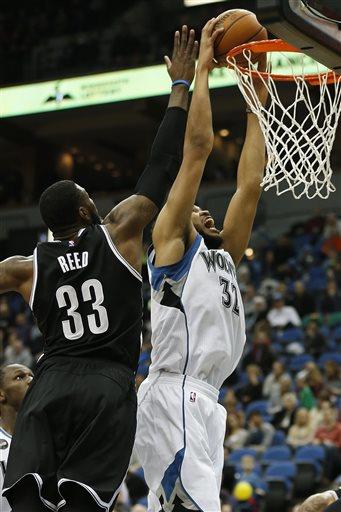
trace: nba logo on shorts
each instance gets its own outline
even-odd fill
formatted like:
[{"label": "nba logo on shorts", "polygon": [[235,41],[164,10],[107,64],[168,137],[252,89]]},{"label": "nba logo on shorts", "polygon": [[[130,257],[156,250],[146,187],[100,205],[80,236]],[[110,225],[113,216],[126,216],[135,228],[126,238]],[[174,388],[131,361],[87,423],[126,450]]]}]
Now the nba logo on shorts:
[{"label": "nba logo on shorts", "polygon": [[196,392],[190,392],[190,402],[195,402],[196,400]]}]

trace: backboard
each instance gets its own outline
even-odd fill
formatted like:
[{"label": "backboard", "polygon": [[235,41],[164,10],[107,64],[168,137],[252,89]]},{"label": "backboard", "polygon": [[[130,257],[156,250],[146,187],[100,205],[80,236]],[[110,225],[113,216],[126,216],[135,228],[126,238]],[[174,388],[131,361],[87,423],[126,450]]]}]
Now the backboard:
[{"label": "backboard", "polygon": [[261,23],[274,35],[290,43],[314,59],[341,74],[341,0],[257,0],[257,16]]}]

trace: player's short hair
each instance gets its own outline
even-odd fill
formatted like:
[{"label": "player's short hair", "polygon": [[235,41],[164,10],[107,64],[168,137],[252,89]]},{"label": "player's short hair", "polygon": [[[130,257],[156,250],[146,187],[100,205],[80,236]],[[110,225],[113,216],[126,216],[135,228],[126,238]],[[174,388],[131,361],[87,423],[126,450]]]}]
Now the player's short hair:
[{"label": "player's short hair", "polygon": [[0,366],[0,388],[3,388],[4,384],[5,373],[5,369],[7,365],[4,365]]},{"label": "player's short hair", "polygon": [[76,223],[78,219],[78,210],[81,203],[81,191],[72,180],[61,180],[48,187],[41,195],[39,205],[41,215],[44,222],[52,232],[62,228],[70,226]]}]

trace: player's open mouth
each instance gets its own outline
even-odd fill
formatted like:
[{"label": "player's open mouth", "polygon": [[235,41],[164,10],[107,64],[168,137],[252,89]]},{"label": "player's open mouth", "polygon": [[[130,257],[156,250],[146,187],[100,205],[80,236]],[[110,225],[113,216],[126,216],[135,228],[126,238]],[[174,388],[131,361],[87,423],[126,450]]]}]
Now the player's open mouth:
[{"label": "player's open mouth", "polygon": [[209,228],[214,228],[214,221],[212,217],[208,216],[209,217],[206,217],[204,221],[204,225],[205,227],[211,229]]}]

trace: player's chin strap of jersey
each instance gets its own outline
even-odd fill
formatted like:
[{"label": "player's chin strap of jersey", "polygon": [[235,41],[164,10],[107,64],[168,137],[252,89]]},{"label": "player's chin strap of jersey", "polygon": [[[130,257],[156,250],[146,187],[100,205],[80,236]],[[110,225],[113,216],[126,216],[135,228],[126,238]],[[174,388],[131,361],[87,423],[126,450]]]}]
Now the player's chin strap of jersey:
[{"label": "player's chin strap of jersey", "polygon": [[182,155],[187,118],[187,111],[180,107],[170,107],[167,110],[154,141],[151,152],[150,158],[135,188],[135,194],[144,195],[154,202],[157,207],[161,209],[168,190],[175,178],[181,165]]}]

